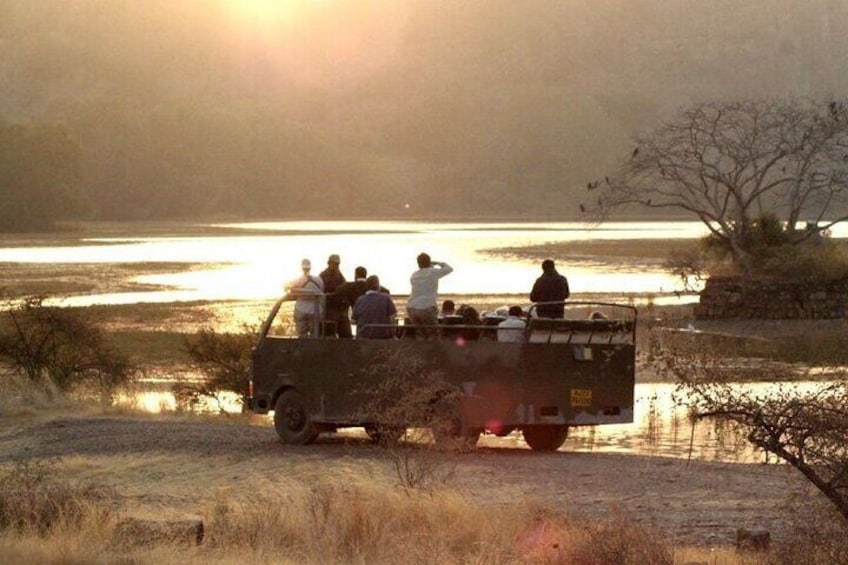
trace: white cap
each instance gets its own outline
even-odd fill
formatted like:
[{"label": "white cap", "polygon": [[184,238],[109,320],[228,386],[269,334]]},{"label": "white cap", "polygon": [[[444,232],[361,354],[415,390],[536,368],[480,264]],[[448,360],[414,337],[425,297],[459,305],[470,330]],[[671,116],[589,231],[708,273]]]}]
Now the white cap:
[{"label": "white cap", "polygon": [[301,267],[304,269],[311,269],[311,261],[308,259],[303,259],[301,262]]}]

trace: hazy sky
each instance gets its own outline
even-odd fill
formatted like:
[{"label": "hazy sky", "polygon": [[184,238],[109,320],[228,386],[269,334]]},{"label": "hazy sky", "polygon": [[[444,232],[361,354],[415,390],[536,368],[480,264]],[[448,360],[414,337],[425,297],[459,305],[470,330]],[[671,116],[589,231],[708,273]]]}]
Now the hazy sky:
[{"label": "hazy sky", "polygon": [[650,129],[692,102],[743,97],[804,96],[845,97],[848,92],[848,2],[829,0],[524,0],[147,0],[136,2],[89,0],[0,0],[0,74],[0,118],[10,121],[30,120],[64,124],[82,147],[86,188],[111,215],[127,211],[144,215],[224,209],[249,215],[272,209],[394,215],[411,201],[418,212],[455,208],[461,213],[510,213],[532,207],[558,214],[574,209],[574,195],[589,180],[604,176],[629,152],[633,134]]}]

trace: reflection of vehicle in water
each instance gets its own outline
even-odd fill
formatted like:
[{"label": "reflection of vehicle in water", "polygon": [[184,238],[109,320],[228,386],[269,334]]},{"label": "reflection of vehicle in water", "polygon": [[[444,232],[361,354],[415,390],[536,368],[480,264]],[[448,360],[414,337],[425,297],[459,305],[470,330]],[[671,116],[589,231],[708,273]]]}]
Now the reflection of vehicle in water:
[{"label": "reflection of vehicle in water", "polygon": [[[529,318],[524,343],[503,343],[496,340],[496,325],[485,319],[483,326],[441,326],[438,339],[415,339],[416,326],[397,325],[397,340],[324,338],[304,339],[274,335],[274,322],[285,298],[276,302],[262,327],[253,355],[248,404],[255,413],[274,412],[276,430],[284,443],[306,444],[315,440],[320,432],[332,432],[344,427],[364,427],[371,437],[378,435],[381,415],[363,413],[363,391],[381,386],[377,379],[386,378],[385,363],[382,371],[371,370],[387,359],[413,360],[422,370],[439,374],[453,396],[451,434],[471,443],[484,431],[502,436],[519,429],[533,450],[556,450],[565,442],[569,426],[632,423],[634,398],[636,309],[632,307],[601,303],[567,302],[566,319]],[[589,319],[585,313],[601,309],[609,313],[606,319]],[[414,427],[421,422],[407,421],[400,426]]]}]

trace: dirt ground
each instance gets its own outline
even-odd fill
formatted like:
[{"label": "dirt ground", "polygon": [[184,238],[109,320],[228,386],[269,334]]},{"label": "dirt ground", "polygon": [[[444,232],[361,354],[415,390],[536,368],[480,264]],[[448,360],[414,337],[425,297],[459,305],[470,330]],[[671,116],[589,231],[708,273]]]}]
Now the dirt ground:
[{"label": "dirt ground", "polygon": [[266,419],[219,421],[202,418],[107,416],[61,417],[51,420],[0,416],[0,466],[5,467],[18,461],[55,460],[66,478],[116,489],[132,513],[201,515],[223,491],[234,497],[312,487],[318,481],[341,485],[364,481],[394,486],[400,482],[393,463],[399,459],[426,462],[448,487],[495,509],[507,504],[542,503],[575,516],[602,517],[618,511],[659,531],[675,546],[725,546],[734,543],[736,528],[765,528],[777,539],[784,530],[791,498],[817,496],[791,468],[776,464],[741,464],[619,454],[568,452],[568,443],[557,453],[533,453],[517,441],[484,436],[473,453],[446,454],[423,448],[421,444],[402,444],[389,450],[372,444],[361,434],[322,436],[314,446],[281,445]]}]

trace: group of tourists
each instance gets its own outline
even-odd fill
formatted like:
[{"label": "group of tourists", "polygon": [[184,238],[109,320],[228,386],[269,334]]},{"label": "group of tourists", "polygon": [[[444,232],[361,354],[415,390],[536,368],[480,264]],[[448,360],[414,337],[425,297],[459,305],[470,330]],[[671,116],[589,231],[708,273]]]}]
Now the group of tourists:
[{"label": "group of tourists", "polygon": [[[353,338],[351,319],[357,327],[356,338],[387,339],[394,337],[397,309],[388,289],[382,287],[378,275],[367,276],[367,268],[360,266],[355,268],[353,281],[347,281],[340,269],[341,260],[339,254],[330,254],[326,268],[317,276],[311,274],[311,260],[303,259],[301,263],[302,275],[286,284],[285,289],[289,296],[295,298],[294,317],[298,338],[320,335],[343,338]],[[407,323],[416,327],[416,337],[431,338],[439,332],[440,312],[437,305],[439,280],[454,271],[446,262],[433,261],[427,253],[420,253],[417,258],[418,269],[410,276],[411,290],[407,304]],[[536,304],[536,316],[560,319],[564,316],[564,302],[570,294],[567,278],[557,272],[553,259],[547,259],[542,262],[542,275],[535,281],[529,299]],[[506,317],[496,325],[498,342],[523,342],[526,314],[520,306],[510,306]],[[472,326],[482,323],[475,309],[465,306],[456,312],[454,303],[448,299],[442,306],[441,318],[459,315],[463,325]]]},{"label": "group of tourists", "polygon": [[[340,269],[340,255],[333,254],[328,257],[327,266],[318,276],[311,274],[311,260],[303,259],[301,263],[303,274],[285,285],[286,292],[295,299],[294,315],[296,330],[298,337],[318,336],[320,330],[319,323],[323,320],[323,335],[344,338],[353,338],[349,311],[353,307],[353,319],[355,323],[359,320],[387,320],[387,324],[393,323],[396,309],[387,289],[381,286],[379,279],[376,275],[367,276],[367,268],[360,266],[355,268],[353,281],[347,281]],[[358,333],[358,337],[378,337],[378,328],[363,328]]]}]

